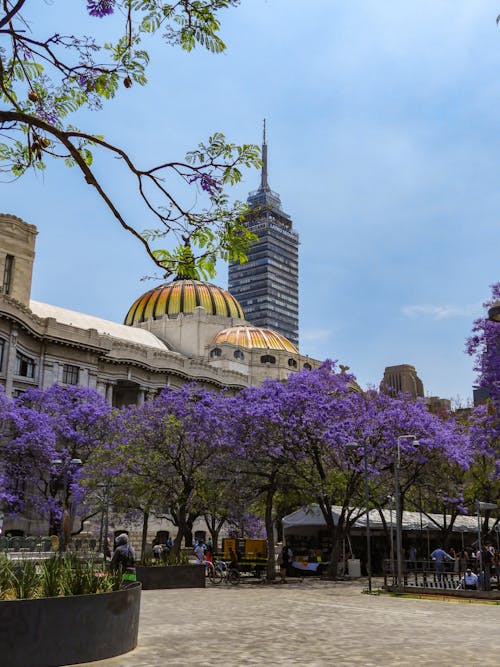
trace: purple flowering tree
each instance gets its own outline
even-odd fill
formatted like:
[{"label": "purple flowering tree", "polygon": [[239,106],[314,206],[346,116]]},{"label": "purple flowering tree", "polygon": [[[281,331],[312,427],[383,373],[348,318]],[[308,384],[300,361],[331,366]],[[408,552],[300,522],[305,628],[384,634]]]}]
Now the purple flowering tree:
[{"label": "purple flowering tree", "polygon": [[[474,369],[477,373],[478,385],[486,390],[488,398],[485,404],[473,408],[469,420],[470,435],[474,451],[474,461],[469,478],[467,489],[471,502],[478,500],[488,502],[496,502],[500,494],[500,323],[491,321],[485,316],[474,321],[471,337],[467,339],[466,350],[475,360]],[[486,311],[495,302],[500,301],[500,283],[491,285],[491,299],[482,305]],[[489,512],[485,512],[485,530],[488,530]]]},{"label": "purple flowering tree", "polygon": [[160,517],[165,516],[172,520],[178,531],[171,553],[175,556],[179,551],[183,538],[188,538],[194,519],[203,513],[203,499],[199,492],[209,478],[209,472],[225,454],[227,448],[225,434],[225,400],[222,395],[192,385],[177,389],[166,388],[159,396],[139,407],[133,406],[124,411],[118,435],[104,453],[101,449],[97,466],[116,466],[115,490],[113,496],[122,509],[140,509],[143,514],[143,553],[145,548],[148,520],[151,514]]},{"label": "purple flowering tree", "polygon": [[46,484],[44,491],[48,504],[53,508],[50,519],[50,529],[52,533],[60,533],[60,518],[66,519],[64,528],[67,542],[74,512],[78,503],[81,508],[81,528],[84,520],[96,512],[84,503],[83,491],[79,482],[92,451],[106,439],[109,428],[110,406],[104,398],[94,390],[79,386],[69,386],[65,387],[54,385],[46,390],[36,389],[29,389],[14,401],[16,411],[20,414],[26,413],[33,414],[42,423],[46,423],[50,428],[54,444],[50,452],[49,466],[44,467]]},{"label": "purple flowering tree", "polygon": [[[334,364],[326,363],[322,367],[307,373],[299,373],[290,377],[287,384],[289,398],[295,409],[292,423],[296,442],[302,455],[297,457],[296,484],[301,486],[305,502],[316,502],[321,511],[329,534],[331,546],[329,576],[336,577],[342,542],[348,535],[351,527],[364,511],[364,480],[365,458],[369,479],[370,506],[377,506],[377,498],[382,498],[393,492],[394,486],[393,476],[399,436],[412,433],[418,441],[418,445],[410,438],[399,439],[401,470],[400,478],[402,505],[410,490],[422,479],[440,457],[464,466],[468,464],[467,438],[458,432],[453,422],[445,423],[429,413],[422,401],[415,401],[407,397],[396,398],[374,391],[363,393],[356,386],[353,377],[343,373],[336,373]],[[338,506],[337,516],[333,518],[331,506]]]},{"label": "purple flowering tree", "polygon": [[[472,334],[467,340],[466,349],[467,353],[475,359],[474,369],[478,374],[477,378],[480,386],[487,391],[492,402],[495,411],[498,417],[496,425],[496,433],[500,438],[500,323],[491,321],[486,317],[476,319],[473,325]],[[500,301],[500,282],[491,286],[491,299],[482,305],[486,310],[495,302]]]},{"label": "purple flowering tree", "polygon": [[230,400],[231,425],[229,435],[233,442],[232,449],[234,457],[232,464],[229,468],[240,481],[240,493],[243,497],[246,511],[251,511],[257,502],[261,502],[264,518],[268,552],[267,579],[272,581],[275,577],[275,547],[274,530],[276,518],[276,500],[294,484],[294,470],[293,465],[297,459],[303,457],[297,432],[295,428],[296,418],[296,407],[288,390],[288,383],[270,379],[260,386],[246,389]]},{"label": "purple flowering tree", "polygon": [[[149,55],[141,42],[158,32],[167,43],[189,51],[200,45],[215,53],[223,52],[226,46],[219,35],[221,11],[239,5],[239,0],[179,0],[172,2],[142,0],[73,0],[75,25],[55,25],[52,34],[40,34],[32,5],[25,0],[4,0],[0,5],[0,170],[20,178],[28,169],[42,170],[51,159],[64,159],[69,166],[76,166],[121,226],[136,237],[163,274],[214,275],[216,258],[242,259],[250,241],[254,238],[243,226],[244,204],[229,202],[227,187],[241,181],[241,169],[259,166],[259,149],[252,145],[237,146],[227,141],[222,133],[216,133],[180,160],[165,159],[157,165],[137,165],[122,147],[112,144],[102,136],[77,129],[71,122],[71,116],[81,108],[100,109],[105,102],[135,85],[145,86]],[[117,163],[137,182],[137,193],[152,223],[148,232],[140,232],[122,211],[129,205],[130,190],[121,202],[114,196],[98,162],[108,155],[118,158]],[[81,23],[89,22],[89,17],[107,27],[109,37],[102,44],[93,36],[79,34]],[[157,248],[158,242],[167,235],[177,238],[177,246],[172,250]]]},{"label": "purple flowering tree", "polygon": [[28,407],[21,406],[6,398],[4,388],[0,386],[0,507],[9,514],[26,514],[34,516],[48,516],[56,507],[49,492],[50,476],[53,467],[52,462],[56,455],[56,439],[50,418],[46,415],[42,415]]}]

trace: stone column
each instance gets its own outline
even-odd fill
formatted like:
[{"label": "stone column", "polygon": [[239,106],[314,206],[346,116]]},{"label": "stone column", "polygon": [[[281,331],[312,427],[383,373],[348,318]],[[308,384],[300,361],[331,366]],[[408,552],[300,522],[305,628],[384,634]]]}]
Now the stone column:
[{"label": "stone column", "polygon": [[11,328],[11,333],[8,344],[8,348],[6,372],[6,382],[5,389],[7,397],[12,397],[13,393],[13,382],[15,371],[16,362],[17,340],[18,335],[17,332],[17,328],[13,325]]},{"label": "stone column", "polygon": [[105,396],[107,401],[108,401],[111,406],[113,405],[113,385],[112,383],[108,383],[106,387],[106,392]]}]

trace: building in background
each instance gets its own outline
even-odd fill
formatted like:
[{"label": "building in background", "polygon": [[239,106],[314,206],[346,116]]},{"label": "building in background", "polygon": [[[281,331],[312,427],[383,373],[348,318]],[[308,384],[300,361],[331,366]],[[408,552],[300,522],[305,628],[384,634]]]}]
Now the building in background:
[{"label": "building in background", "polygon": [[268,183],[268,167],[265,122],[264,122],[261,183],[259,189],[250,194],[247,201],[251,209],[246,224],[247,228],[258,237],[258,241],[251,244],[248,253],[248,261],[242,264],[235,262],[229,264],[228,290],[239,302],[245,312],[246,319],[257,327],[267,327],[280,333],[297,347],[299,340],[298,252],[299,240],[290,217],[282,209],[280,196],[271,190]]},{"label": "building in background", "polygon": [[32,300],[30,295],[37,229],[16,216],[0,213],[0,384],[4,386],[7,396],[15,396],[31,387],[46,388],[54,384],[84,386],[97,390],[115,407],[141,403],[167,386],[177,387],[190,382],[196,382],[208,388],[236,391],[248,386],[259,384],[267,378],[285,379],[290,373],[318,366],[319,362],[303,356],[287,337],[271,328],[255,326],[246,320],[240,304],[228,291],[215,285],[196,280],[177,279],[149,290],[133,301],[123,324],[57,306]]},{"label": "building in background", "polygon": [[384,375],[380,385],[380,390],[396,395],[400,393],[408,394],[414,398],[420,397],[424,397],[424,389],[423,384],[417,374],[415,367],[407,364],[391,366],[385,368]]}]

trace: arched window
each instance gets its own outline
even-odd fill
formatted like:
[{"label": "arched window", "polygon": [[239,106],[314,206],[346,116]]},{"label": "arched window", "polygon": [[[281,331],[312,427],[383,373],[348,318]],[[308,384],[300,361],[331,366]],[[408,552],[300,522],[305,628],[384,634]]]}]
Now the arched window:
[{"label": "arched window", "polygon": [[221,357],[222,354],[222,350],[219,348],[215,348],[211,350],[210,354],[210,358],[216,358]]},{"label": "arched window", "polygon": [[288,361],[288,363],[289,367],[296,368],[297,366],[297,361],[295,359],[291,358]]},{"label": "arched window", "polygon": [[261,363],[267,363],[274,364],[276,363],[276,359],[274,356],[270,355],[264,355],[262,356],[261,357]]},{"label": "arched window", "polygon": [[312,368],[310,364],[306,362],[306,364],[305,362],[303,368],[307,370],[311,370]]},{"label": "arched window", "polygon": [[240,350],[235,350],[234,353],[234,358],[238,360],[242,360],[244,359],[244,355],[242,351]]}]

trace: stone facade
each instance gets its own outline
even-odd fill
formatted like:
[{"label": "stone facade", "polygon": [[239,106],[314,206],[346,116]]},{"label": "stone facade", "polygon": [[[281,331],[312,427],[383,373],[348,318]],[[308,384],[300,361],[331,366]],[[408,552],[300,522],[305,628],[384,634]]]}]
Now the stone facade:
[{"label": "stone facade", "polygon": [[401,393],[408,394],[415,398],[424,396],[424,389],[423,384],[417,374],[415,367],[407,364],[385,367],[384,375],[380,386],[381,390],[390,392],[396,394]]},{"label": "stone facade", "polygon": [[29,304],[31,290],[32,272],[35,253],[35,240],[37,233],[36,227],[28,224],[16,216],[0,213],[0,274],[2,281],[0,292],[7,295],[25,305]]}]

